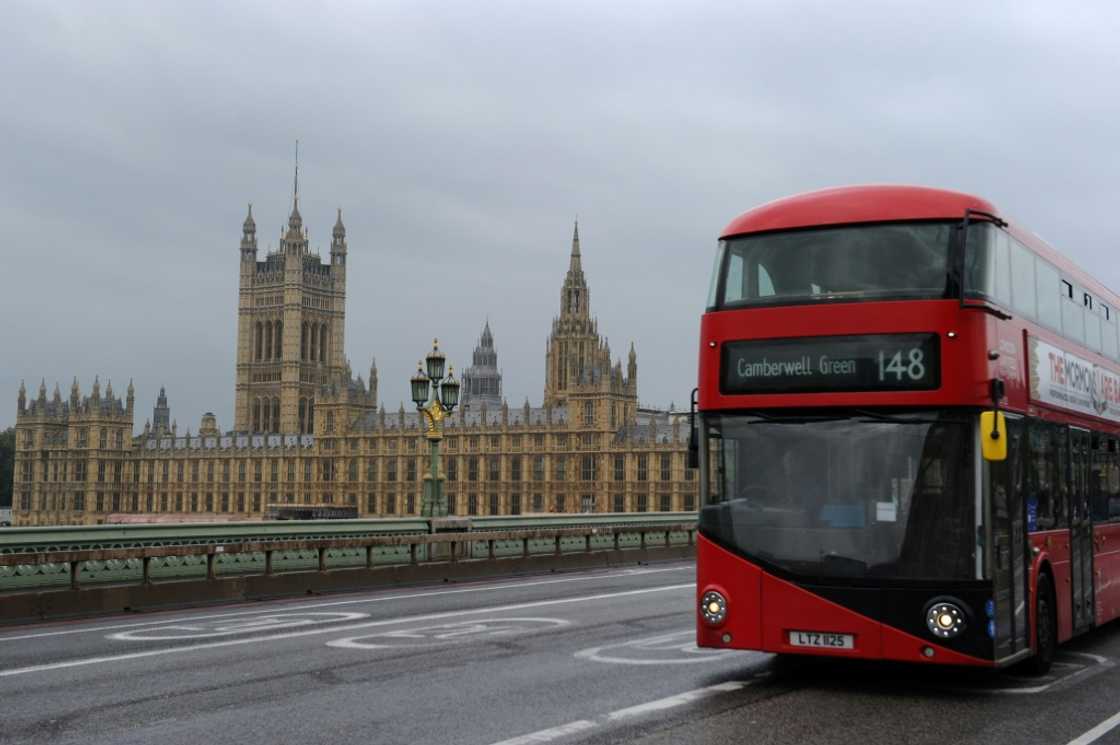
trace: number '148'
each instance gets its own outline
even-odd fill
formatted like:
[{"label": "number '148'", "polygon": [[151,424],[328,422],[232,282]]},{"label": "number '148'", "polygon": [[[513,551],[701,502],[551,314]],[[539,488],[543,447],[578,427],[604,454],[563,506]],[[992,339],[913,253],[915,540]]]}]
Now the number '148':
[{"label": "number '148'", "polygon": [[906,378],[913,381],[921,380],[926,374],[923,351],[918,348],[912,348],[908,350],[901,350],[888,357],[886,353],[880,351],[878,357],[878,373],[879,381],[893,380],[899,382]]}]

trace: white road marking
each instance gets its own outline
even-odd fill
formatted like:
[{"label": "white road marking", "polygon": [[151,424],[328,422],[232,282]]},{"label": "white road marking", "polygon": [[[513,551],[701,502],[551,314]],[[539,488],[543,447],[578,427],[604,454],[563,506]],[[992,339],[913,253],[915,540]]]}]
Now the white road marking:
[{"label": "white road marking", "polygon": [[1115,728],[1120,725],[1120,711],[1116,714],[1102,722],[1075,739],[1070,741],[1067,745],[1088,745],[1096,741],[1101,737]]},{"label": "white road marking", "polygon": [[723,693],[737,691],[750,685],[755,681],[729,681],[724,683],[684,692],[672,696],[617,710],[595,720],[578,720],[560,726],[529,733],[495,743],[491,745],[532,745],[536,743],[545,743],[619,721],[681,706]]},{"label": "white road marking", "polygon": [[358,649],[383,649],[390,648],[438,646],[508,637],[553,630],[572,625],[570,620],[549,618],[501,617],[503,618],[469,620],[418,628],[411,626],[405,629],[350,637],[327,642],[328,647]]},{"label": "white road marking", "polygon": [[[277,609],[286,611],[369,603],[375,603],[449,595],[484,592],[496,592],[504,590],[576,582],[588,582],[647,574],[656,574],[668,572],[694,571],[693,565],[652,569],[627,569],[612,573],[498,584],[488,584],[444,590],[436,590],[394,595],[314,603],[290,604],[286,601]],[[254,610],[234,611],[172,619],[168,619],[50,631],[7,636],[0,636],[0,642],[108,631],[174,623],[188,623],[219,618],[258,614],[262,612],[259,608]]]},{"label": "white road marking", "polygon": [[329,623],[347,622],[370,617],[367,613],[347,612],[296,612],[292,613],[266,613],[248,618],[220,619],[215,623],[197,626],[177,624],[129,630],[107,635],[107,639],[123,641],[162,641],[209,638]]},{"label": "white road marking", "polygon": [[691,628],[667,634],[581,650],[575,653],[575,657],[604,663],[635,665],[692,664],[709,662],[728,656],[736,655],[763,654],[734,650],[700,649],[695,642],[695,630]]},{"label": "white road marking", "polygon": [[962,687],[949,687],[945,689],[957,692],[986,695],[1031,695],[1044,692],[1055,686],[1068,683],[1076,678],[1092,673],[1096,674],[1108,668],[1114,667],[1116,663],[1110,658],[1094,654],[1079,652],[1061,652],[1062,656],[1070,656],[1087,658],[1094,663],[1087,665],[1058,661],[1053,662],[1056,668],[1076,668],[1075,672],[1060,676],[1051,675],[1041,680],[1050,680],[1044,684],[1026,687],[986,688]]},{"label": "white road marking", "polygon": [[545,743],[591,729],[597,726],[594,722],[586,720],[578,720],[560,726],[542,730],[502,741],[492,745],[534,745],[540,743]]},{"label": "white road marking", "polygon": [[680,706],[721,693],[739,690],[749,685],[753,681],[730,681],[724,683],[693,690],[672,696],[614,711],[607,715],[608,719],[613,721],[648,714],[655,711],[659,711]]},{"label": "white road marking", "polygon": [[550,600],[529,602],[497,607],[490,607],[428,614],[299,631],[286,632],[253,637],[147,650],[130,653],[76,659],[17,668],[0,669],[0,678],[19,675],[174,654],[188,653],[196,651],[333,633],[406,623],[414,623],[481,613],[499,614],[526,609],[623,598],[653,593],[695,588],[694,582],[659,587]]}]

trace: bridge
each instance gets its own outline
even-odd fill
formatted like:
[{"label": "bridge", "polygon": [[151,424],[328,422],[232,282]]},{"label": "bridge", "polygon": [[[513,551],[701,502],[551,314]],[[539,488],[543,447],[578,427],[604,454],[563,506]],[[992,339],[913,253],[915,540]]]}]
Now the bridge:
[{"label": "bridge", "polygon": [[0,534],[0,622],[25,621],[219,601],[250,600],[420,582],[461,580],[488,576],[603,566],[691,556],[696,523],[680,513],[602,514],[519,517],[294,521],[188,525],[96,526],[10,529]]},{"label": "bridge", "polygon": [[763,654],[698,649],[693,645],[693,523],[679,513],[475,519],[432,524],[425,519],[4,530],[0,536],[0,672],[0,743],[335,743],[342,742],[525,745],[532,743],[942,743],[1051,743],[1065,745],[1120,742],[1120,628],[1104,627],[1063,648],[1053,674],[1041,679],[1000,672],[776,659]]}]

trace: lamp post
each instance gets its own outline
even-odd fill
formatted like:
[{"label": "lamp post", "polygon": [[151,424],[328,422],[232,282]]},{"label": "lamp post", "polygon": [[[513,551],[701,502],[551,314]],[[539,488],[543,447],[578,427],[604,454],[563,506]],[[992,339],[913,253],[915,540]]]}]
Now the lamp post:
[{"label": "lamp post", "polygon": [[425,517],[444,517],[449,513],[443,490],[443,478],[440,466],[440,443],[443,437],[442,424],[444,418],[452,412],[459,402],[460,383],[454,379],[453,371],[449,369],[445,379],[444,374],[446,358],[438,348],[438,340],[433,340],[433,350],[425,357],[426,369],[424,364],[418,364],[417,374],[410,379],[412,399],[420,413],[425,417],[427,425],[426,435],[430,448],[430,471],[424,478],[421,514]]}]

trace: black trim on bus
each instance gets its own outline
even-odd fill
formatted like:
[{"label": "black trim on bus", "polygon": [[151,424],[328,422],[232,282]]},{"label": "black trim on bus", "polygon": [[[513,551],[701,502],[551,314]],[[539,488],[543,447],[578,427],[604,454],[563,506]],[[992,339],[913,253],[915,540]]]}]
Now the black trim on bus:
[{"label": "black trim on bus", "polygon": [[[795,575],[777,566],[722,541],[700,528],[698,532],[709,542],[758,567],[765,573],[860,615],[918,638],[977,658],[995,661],[994,640],[988,637],[985,604],[995,593],[990,580],[912,580],[814,577]],[[961,601],[968,617],[966,629],[959,637],[949,640],[935,638],[926,626],[925,613],[930,600],[947,597]]]}]

